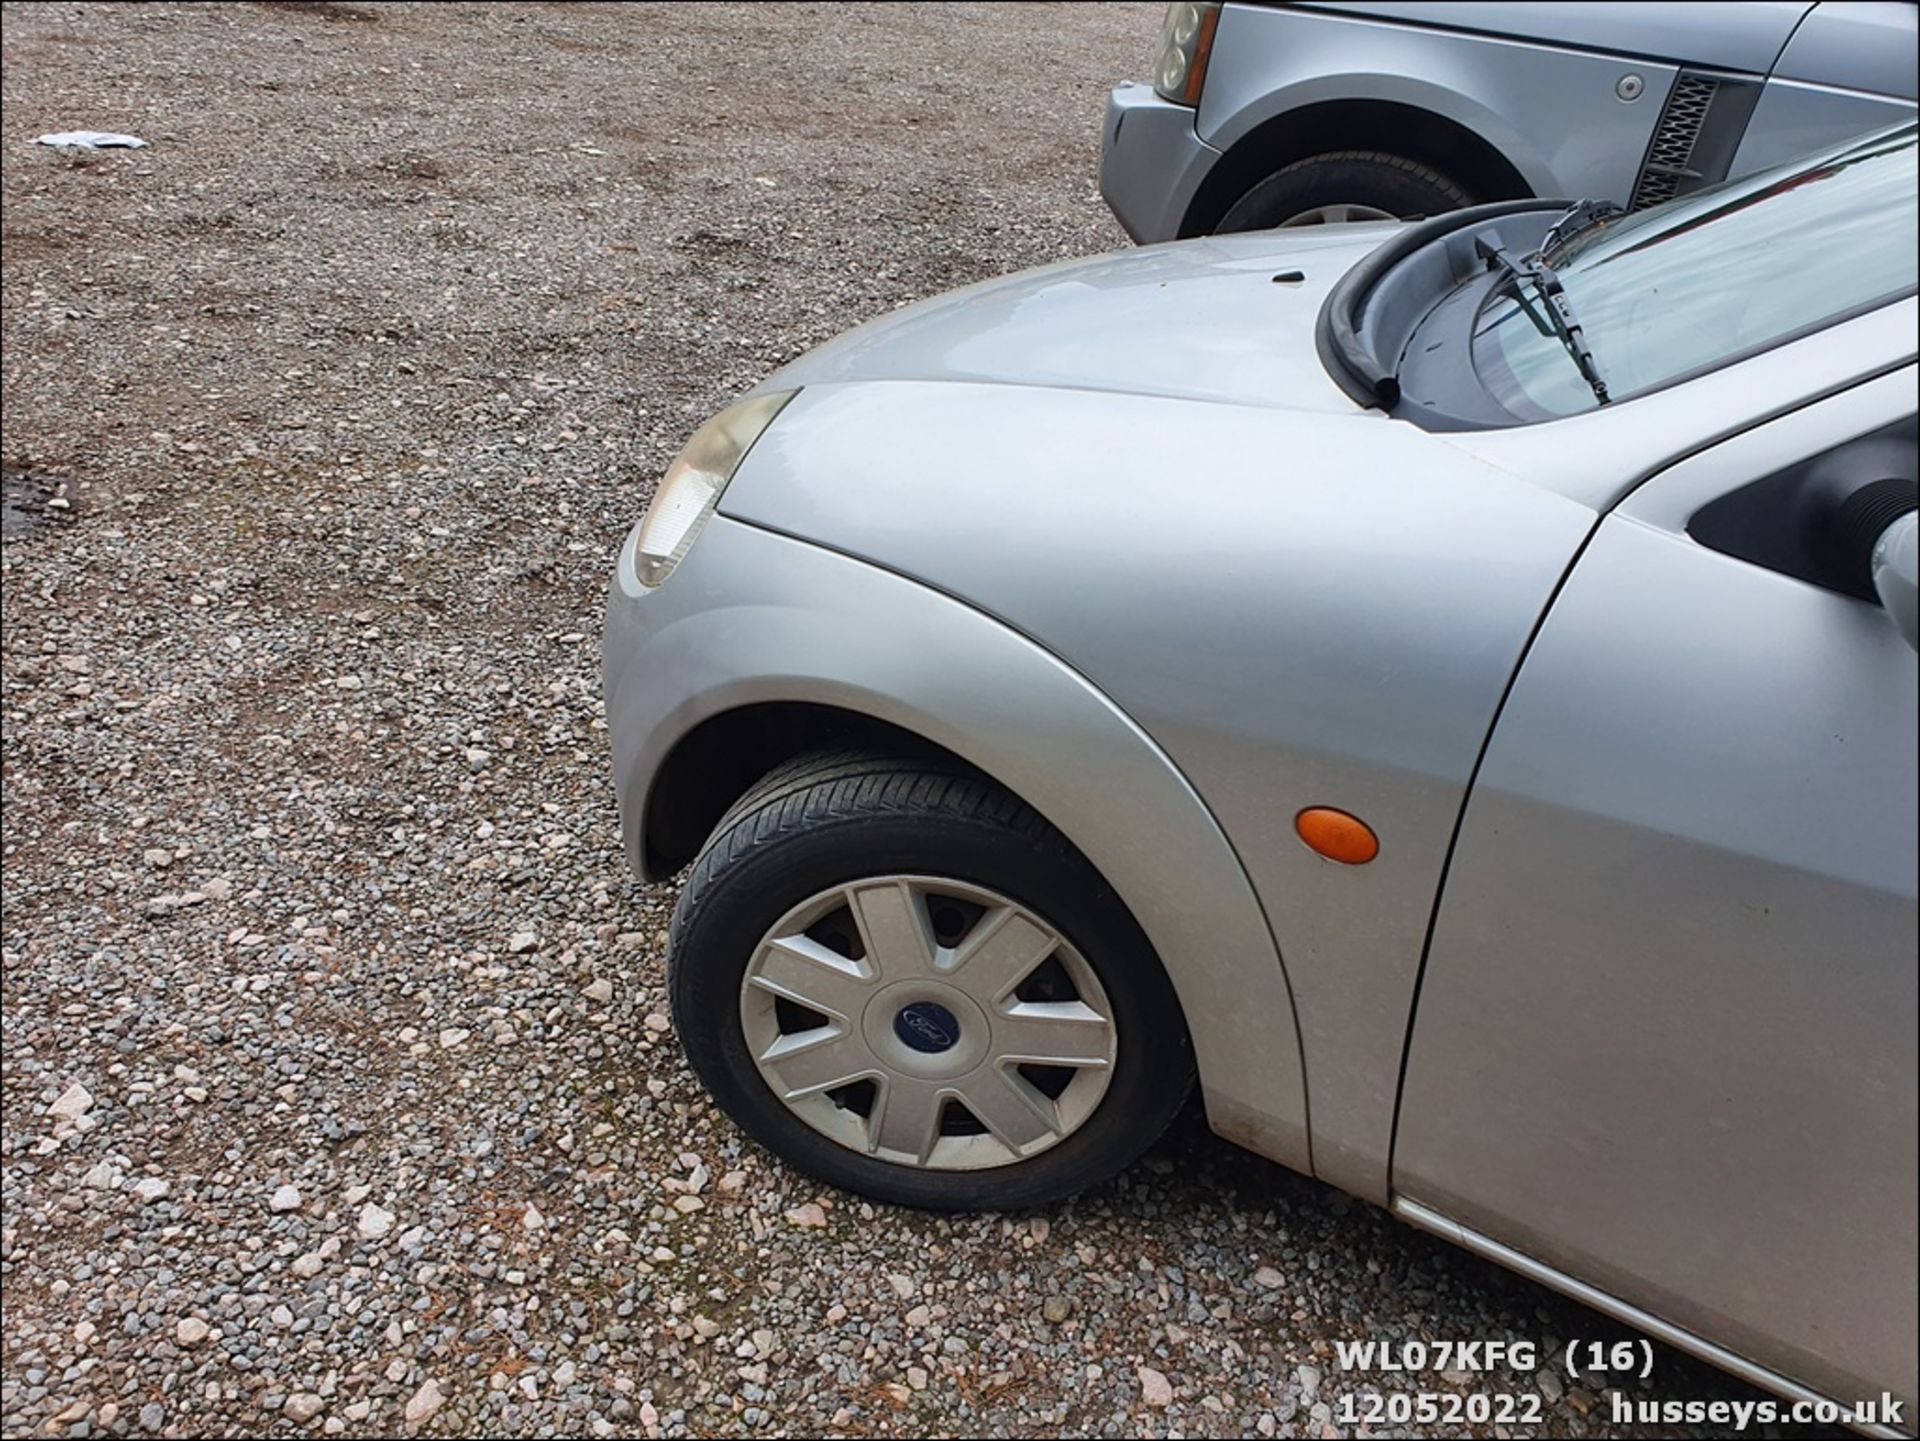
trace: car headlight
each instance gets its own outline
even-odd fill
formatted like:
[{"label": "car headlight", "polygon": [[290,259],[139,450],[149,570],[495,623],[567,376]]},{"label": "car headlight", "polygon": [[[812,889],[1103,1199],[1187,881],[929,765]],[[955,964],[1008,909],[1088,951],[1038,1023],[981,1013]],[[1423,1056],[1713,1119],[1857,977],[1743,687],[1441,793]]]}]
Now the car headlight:
[{"label": "car headlight", "polygon": [[635,571],[637,580],[646,588],[660,585],[683,558],[718,505],[723,490],[754,443],[797,391],[756,394],[733,404],[707,421],[693,434],[660,481],[643,518],[636,538]]},{"label": "car headlight", "polygon": [[1154,69],[1154,89],[1164,99],[1181,104],[1197,105],[1201,96],[1221,9],[1217,0],[1176,0],[1168,8],[1162,30],[1160,48]]}]

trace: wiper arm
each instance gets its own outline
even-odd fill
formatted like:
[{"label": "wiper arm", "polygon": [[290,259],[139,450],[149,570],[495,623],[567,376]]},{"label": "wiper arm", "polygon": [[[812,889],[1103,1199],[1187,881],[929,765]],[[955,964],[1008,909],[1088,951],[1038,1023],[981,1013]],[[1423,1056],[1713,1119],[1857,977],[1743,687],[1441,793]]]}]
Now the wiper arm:
[{"label": "wiper arm", "polygon": [[1601,200],[1583,200],[1573,205],[1554,222],[1543,238],[1537,253],[1542,261],[1549,260],[1574,239],[1599,225],[1625,214],[1624,208],[1613,202]]},{"label": "wiper arm", "polygon": [[[1610,403],[1610,394],[1558,275],[1538,254],[1517,261],[1503,245],[1483,234],[1474,240],[1475,255],[1511,279],[1521,307],[1542,333],[1558,337],[1601,406]],[[1527,296],[1530,289],[1547,306],[1544,322]]]}]

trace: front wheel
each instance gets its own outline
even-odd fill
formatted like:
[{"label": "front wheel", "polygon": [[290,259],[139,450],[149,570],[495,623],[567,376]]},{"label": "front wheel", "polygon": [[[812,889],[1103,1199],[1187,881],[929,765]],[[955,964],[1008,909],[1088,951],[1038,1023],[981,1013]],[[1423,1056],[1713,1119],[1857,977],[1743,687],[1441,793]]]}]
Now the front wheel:
[{"label": "front wheel", "polygon": [[894,1203],[938,1209],[1015,1209],[1048,1203],[1111,1177],[1162,1134],[1188,1094],[1194,1067],[1176,997],[1138,925],[1091,865],[1030,808],[984,778],[939,759],[839,753],[806,757],[770,774],[728,813],[696,862],[674,918],[669,977],[675,1020],[693,1068],[729,1115],[765,1147],[825,1182]]},{"label": "front wheel", "polygon": [[1431,216],[1470,204],[1468,193],[1439,171],[1401,156],[1379,152],[1348,151],[1317,155],[1292,163],[1258,184],[1230,208],[1215,228],[1218,233]]}]

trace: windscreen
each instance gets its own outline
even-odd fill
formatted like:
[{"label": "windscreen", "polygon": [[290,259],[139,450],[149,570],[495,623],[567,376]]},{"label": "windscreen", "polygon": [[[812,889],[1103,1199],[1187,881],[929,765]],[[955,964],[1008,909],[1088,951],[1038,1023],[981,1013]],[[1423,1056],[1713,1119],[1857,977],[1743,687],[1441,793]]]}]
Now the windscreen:
[{"label": "windscreen", "polygon": [[[1615,400],[1733,360],[1914,289],[1920,236],[1914,125],[1862,138],[1828,154],[1740,178],[1619,219],[1578,236],[1561,251],[1544,257],[1556,268],[1602,377]],[[1539,309],[1506,283],[1492,292],[1476,318],[1472,351],[1475,371],[1500,403],[1520,416],[1562,415],[1593,408],[1598,401],[1564,345],[1540,323]]]}]

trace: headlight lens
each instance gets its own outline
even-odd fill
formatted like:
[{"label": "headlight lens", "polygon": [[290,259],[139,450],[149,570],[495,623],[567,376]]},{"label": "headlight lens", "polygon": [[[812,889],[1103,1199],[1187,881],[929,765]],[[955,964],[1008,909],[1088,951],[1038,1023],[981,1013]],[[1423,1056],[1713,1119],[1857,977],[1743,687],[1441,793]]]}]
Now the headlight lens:
[{"label": "headlight lens", "polygon": [[1181,104],[1196,105],[1200,99],[1221,8],[1217,0],[1175,0],[1168,8],[1161,34],[1160,47],[1154,68],[1155,91],[1163,98]]},{"label": "headlight lens", "polygon": [[797,391],[784,391],[749,396],[717,414],[696,431],[665,473],[641,522],[636,541],[635,570],[637,580],[645,587],[659,586],[683,558],[715,509],[728,482],[757,439]]}]

